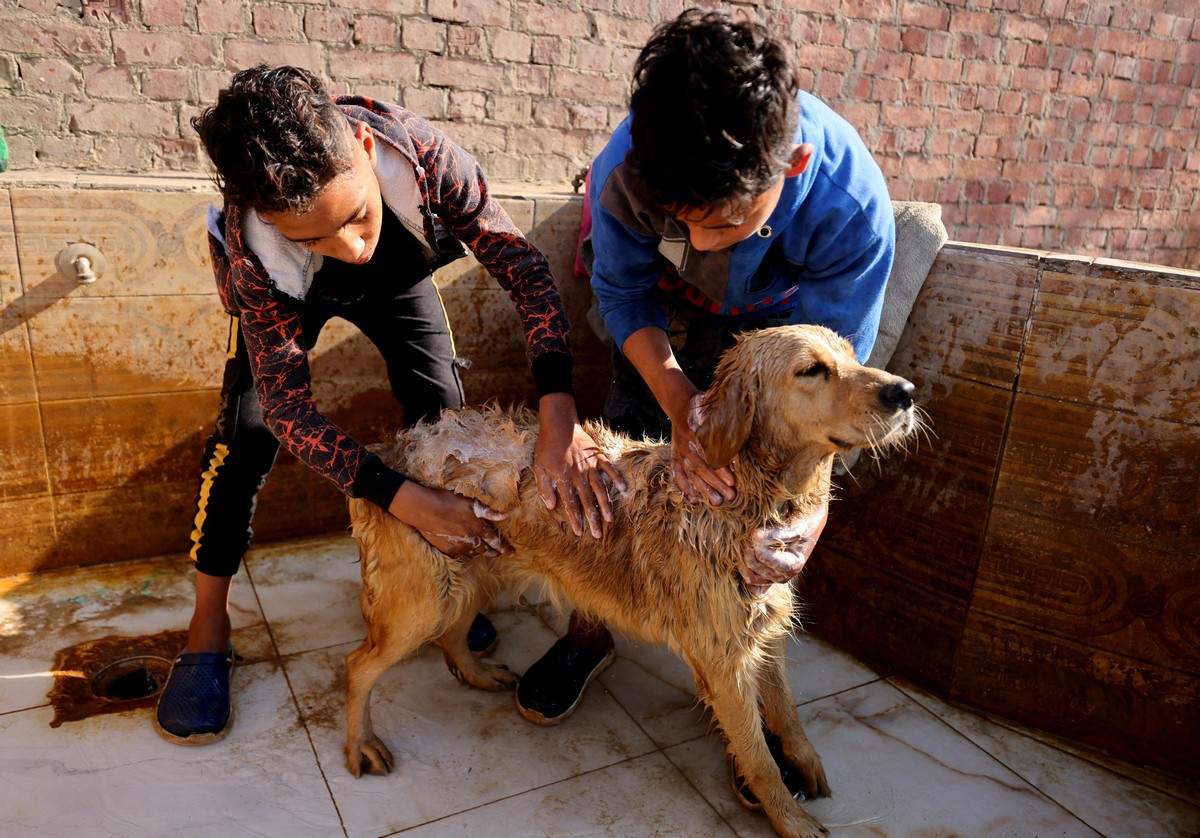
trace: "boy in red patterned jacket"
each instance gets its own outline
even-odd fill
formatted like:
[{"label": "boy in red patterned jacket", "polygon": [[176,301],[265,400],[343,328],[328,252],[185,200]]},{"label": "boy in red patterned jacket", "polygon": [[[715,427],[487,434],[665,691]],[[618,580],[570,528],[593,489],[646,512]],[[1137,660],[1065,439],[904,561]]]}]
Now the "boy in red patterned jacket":
[{"label": "boy in red patterned jacket", "polygon": [[[330,97],[317,77],[299,68],[259,66],[237,73],[216,103],[192,121],[216,169],[225,209],[209,211],[210,246],[219,295],[232,320],[219,420],[205,448],[191,552],[196,568],[196,602],[185,650],[176,659],[156,712],[156,728],[168,741],[200,745],[223,737],[231,719],[229,678],[233,663],[228,610],[229,585],[249,544],[255,497],[273,464],[280,443],[350,496],[369,499],[420,531],[435,548],[463,560],[509,550],[492,525],[498,513],[450,492],[427,488],[389,468],[325,417],[313,403],[307,355],[327,320],[336,315],[356,324],[381,352],[406,425],[464,403],[449,327],[431,275],[433,269],[465,254],[464,243],[513,299],[522,321],[539,399],[540,434],[534,459],[539,488],[547,505],[560,507],[578,536],[586,529],[596,538],[612,513],[601,475],[624,483],[579,423],[573,396],[568,325],[548,264],[489,195],[479,164],[431,125],[398,106],[359,97]],[[472,648],[484,653],[495,641],[494,629],[480,614],[470,637]]]}]

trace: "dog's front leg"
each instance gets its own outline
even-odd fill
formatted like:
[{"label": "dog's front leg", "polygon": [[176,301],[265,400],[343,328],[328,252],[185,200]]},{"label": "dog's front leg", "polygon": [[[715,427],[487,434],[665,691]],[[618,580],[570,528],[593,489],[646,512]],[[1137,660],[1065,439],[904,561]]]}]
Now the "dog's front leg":
[{"label": "dog's front leg", "polygon": [[795,705],[795,700],[787,680],[785,665],[786,636],[776,642],[759,670],[759,688],[764,720],[768,730],[780,739],[785,757],[800,774],[804,781],[803,790],[808,798],[829,796],[830,790],[820,758],[806,736]]},{"label": "dog's front leg", "polygon": [[743,776],[779,835],[788,838],[819,838],[828,832],[797,803],[782,781],[779,769],[771,755],[763,734],[754,679],[743,679],[744,686],[740,686],[733,667],[721,667],[722,672],[696,671],[718,724],[728,739],[728,751],[734,760],[738,772]]}]

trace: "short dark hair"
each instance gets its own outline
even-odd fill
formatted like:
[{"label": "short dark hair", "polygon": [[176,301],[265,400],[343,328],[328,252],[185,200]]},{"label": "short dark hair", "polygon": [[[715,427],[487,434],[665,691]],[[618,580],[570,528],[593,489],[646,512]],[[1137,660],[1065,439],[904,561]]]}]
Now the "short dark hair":
[{"label": "short dark hair", "polygon": [[633,72],[630,166],[662,206],[698,209],[734,206],[754,198],[775,183],[789,165],[799,119],[798,77],[782,44],[770,37],[765,28],[752,22],[735,22],[725,12],[688,9],[674,20],[660,25],[639,55]]},{"label": "short dark hair", "polygon": [[346,118],[333,102],[320,78],[298,67],[258,65],[234,74],[228,87],[219,92],[217,103],[190,120],[216,169],[215,180],[226,201],[256,210],[306,213],[320,189],[353,166]]}]

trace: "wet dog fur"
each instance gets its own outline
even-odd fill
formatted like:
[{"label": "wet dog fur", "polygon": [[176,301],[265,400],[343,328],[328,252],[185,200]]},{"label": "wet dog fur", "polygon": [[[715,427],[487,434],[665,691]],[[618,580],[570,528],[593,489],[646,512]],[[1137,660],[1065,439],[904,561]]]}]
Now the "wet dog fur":
[{"label": "wet dog fur", "polygon": [[380,674],[428,641],[440,646],[454,675],[473,686],[494,690],[513,687],[519,676],[468,652],[466,636],[473,618],[500,590],[540,589],[630,637],[666,644],[693,669],[699,700],[706,703],[727,740],[730,757],[780,836],[818,836],[826,831],[787,791],[764,737],[763,725],[782,740],[784,757],[802,774],[807,797],[830,794],[820,759],[805,736],[786,677],[783,647],[794,622],[791,585],[775,584],[756,597],[745,590],[737,567],[754,531],[817,508],[830,497],[830,469],[835,453],[902,444],[920,425],[907,380],[857,363],[850,344],[827,328],[788,325],[744,334],[722,359],[704,401],[705,420],[699,434],[710,463],[729,466],[736,476],[737,498],[720,506],[687,502],[672,479],[670,442],[634,440],[591,422],[587,429],[628,481],[625,494],[610,490],[615,517],[600,540],[575,537],[560,512],[547,510],[538,493],[531,468],[538,421],[530,411],[495,408],[446,411],[438,421],[402,431],[390,446],[377,449],[386,463],[426,485],[448,488],[507,514],[496,526],[516,551],[510,555],[459,561],[434,550],[419,534],[370,502],[351,500],[352,531],[359,543],[363,584],[361,603],[369,634],[347,658],[347,760],[352,773],[388,774],[394,759],[373,729],[368,703]]}]

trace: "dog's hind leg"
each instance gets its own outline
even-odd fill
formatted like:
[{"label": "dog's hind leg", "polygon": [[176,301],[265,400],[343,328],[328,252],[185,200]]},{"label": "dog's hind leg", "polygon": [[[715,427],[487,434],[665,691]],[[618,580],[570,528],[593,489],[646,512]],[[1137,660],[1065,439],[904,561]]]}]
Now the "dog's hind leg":
[{"label": "dog's hind leg", "polygon": [[463,607],[460,617],[439,637],[432,641],[441,648],[448,669],[460,681],[478,688],[496,691],[515,687],[520,677],[503,665],[490,663],[474,655],[469,649],[467,642],[468,632],[476,614],[487,604],[491,597],[481,590]]},{"label": "dog's hind leg", "polygon": [[772,645],[770,653],[763,662],[758,674],[759,693],[766,729],[778,737],[782,744],[784,756],[803,778],[803,791],[808,798],[828,796],[830,792],[825,773],[819,757],[806,736],[795,705],[795,700],[786,676],[784,652],[786,641],[786,636]]},{"label": "dog's hind leg", "polygon": [[375,734],[370,712],[370,696],[376,681],[386,670],[419,647],[429,636],[421,633],[422,627],[410,625],[398,633],[371,630],[363,643],[346,657],[347,684],[347,736],[346,751],[348,768],[355,777],[359,777],[364,770],[371,774],[386,775],[393,766],[393,757],[386,745]]},{"label": "dog's hind leg", "polygon": [[763,733],[754,678],[739,678],[737,672],[741,667],[729,666],[698,668],[692,663],[698,684],[728,742],[728,752],[734,760],[737,771],[742,775],[778,834],[790,838],[819,838],[827,833],[823,826],[800,807],[782,781],[778,767],[771,755]]}]

